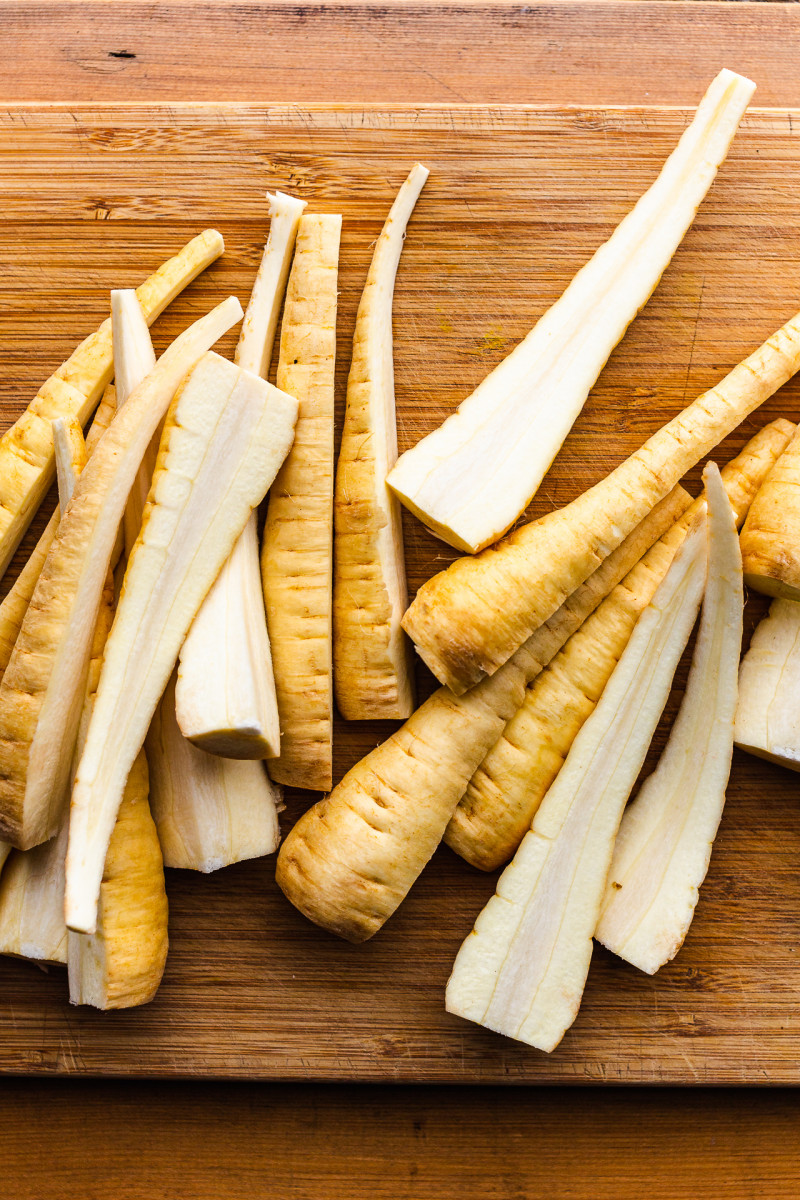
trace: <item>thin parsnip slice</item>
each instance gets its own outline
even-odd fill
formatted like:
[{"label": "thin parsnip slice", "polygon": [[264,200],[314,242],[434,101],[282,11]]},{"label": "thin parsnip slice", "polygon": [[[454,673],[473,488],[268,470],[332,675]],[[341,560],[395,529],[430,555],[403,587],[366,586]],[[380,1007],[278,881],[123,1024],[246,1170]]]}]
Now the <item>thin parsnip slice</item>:
[{"label": "thin parsnip slice", "polygon": [[612,952],[651,975],[675,956],[685,940],[709,865],[712,848],[722,815],[731,765],[744,602],[741,554],[735,521],[717,470],[708,468],[704,476],[709,499],[708,576],[701,619],[685,693],[666,746],[657,765],[623,815],[616,841],[595,937]]},{"label": "thin parsnip slice", "polygon": [[422,586],[402,622],[425,662],[440,681],[459,694],[495,671],[597,566],[657,502],[697,462],[800,368],[800,313],[729,373],[716,387],[700,397],[654,435],[610,475],[567,506],[519,529],[498,545],[473,558],[462,558]]},{"label": "thin parsnip slice", "polygon": [[511,659],[500,671],[461,698],[439,688],[401,728],[350,771],[332,793],[303,816],[287,838],[278,858],[277,881],[290,900],[312,921],[354,942],[371,937],[396,909],[435,850],[474,769],[520,703],[526,683],[537,674],[640,557],[691,503],[689,495],[677,487]]},{"label": "thin parsnip slice", "polygon": [[[17,546],[52,482],[54,469],[50,421],[57,416],[75,416],[83,425],[97,404],[113,373],[112,331],[109,318],[74,351],[42,387],[25,412],[0,439],[0,576],[4,573]],[[175,256],[167,261],[136,290],[149,324],[153,322],[182,290],[221,254],[224,248],[222,236],[216,230],[206,230],[192,240]]]},{"label": "thin parsnip slice", "polygon": [[446,1010],[548,1052],[555,1048],[577,1015],[592,954],[592,943],[618,826],[668,696],[674,673],[698,613],[706,576],[706,522],[701,515],[699,524],[689,533],[649,606],[644,610],[599,703],[574,741],[566,762],[546,796],[513,860],[500,877],[496,894],[486,905],[458,954],[447,989]]},{"label": "thin parsnip slice", "polygon": [[279,786],[271,782],[262,762],[227,758],[203,752],[182,736],[175,714],[175,679],[173,675],[151,723],[146,742],[151,788],[150,801],[166,866],[209,873],[240,861],[269,855],[277,849],[280,838],[278,812],[282,804]]},{"label": "thin parsnip slice", "polygon": [[[181,649],[176,698],[178,723],[184,736],[208,752],[232,757],[261,759],[280,754],[280,722],[259,566],[257,519],[254,513],[199,611]],[[267,197],[271,221],[269,235],[242,327],[234,361],[241,367],[265,379],[269,370],[275,334],[300,219],[306,203],[279,192]],[[257,790],[258,773],[248,774]],[[243,857],[252,857],[243,844]],[[235,847],[229,845],[227,853],[236,853]]]},{"label": "thin parsnip slice", "polygon": [[[448,827],[444,840],[455,852],[480,869],[493,870],[510,860],[528,829],[542,799],[561,768],[575,736],[595,706],[622,653],[639,615],[650,601],[702,503],[700,499],[641,560],[572,637],[544,671],[529,685],[522,705],[476,771]],[[780,419],[764,427],[723,470],[722,477],[738,522],[742,522],[765,476],[793,435],[792,423]]]},{"label": "thin parsnip slice", "polygon": [[741,663],[735,729],[735,744],[746,752],[800,772],[800,603],[783,599],[774,599],[767,615],[759,624],[753,634],[749,648]]},{"label": "thin parsnip slice", "polygon": [[386,485],[386,476],[398,458],[394,385],[392,311],[395,280],[409,219],[429,172],[420,164],[415,164],[396,197],[375,248],[356,319],[341,446],[337,465],[334,502],[333,654],[335,695],[339,711],[348,720],[408,718],[415,707],[409,644],[400,623],[408,603],[400,507],[396,497]]},{"label": "thin parsnip slice", "polygon": [[56,834],[68,787],[92,640],[102,593],[129,492],[146,448],[181,380],[207,349],[242,316],[239,302],[232,296],[189,328],[166,350],[152,372],[118,411],[89,460],[59,527],[45,562],[0,687],[0,835],[24,850]]},{"label": "thin parsnip slice", "polygon": [[651,187],[533,329],[444,424],[403,455],[387,480],[400,499],[437,535],[459,550],[474,553],[495,541],[508,530],[535,494],[615,345],[650,296],[681,241],[727,153],[756,85],[724,69],[709,87],[692,121]]},{"label": "thin parsnip slice", "polygon": [[300,408],[294,444],[270,492],[261,556],[261,569],[280,720],[280,755],[269,759],[271,777],[283,784],[325,791],[332,784],[332,595],[334,380],[340,215],[303,215],[300,220],[284,310],[277,377],[278,386],[298,399]]},{"label": "thin parsnip slice", "polygon": [[[139,535],[127,567],[114,625],[109,637],[91,721],[72,794],[65,908],[68,926],[79,932],[94,932],[104,860],[129,771],[144,742],[148,726],[168,682],[184,638],[199,607],[255,507],[264,496],[291,444],[298,403],[290,396],[210,352],[200,360],[168,411],[156,468]],[[134,395],[120,411],[122,418],[135,402]]]}]

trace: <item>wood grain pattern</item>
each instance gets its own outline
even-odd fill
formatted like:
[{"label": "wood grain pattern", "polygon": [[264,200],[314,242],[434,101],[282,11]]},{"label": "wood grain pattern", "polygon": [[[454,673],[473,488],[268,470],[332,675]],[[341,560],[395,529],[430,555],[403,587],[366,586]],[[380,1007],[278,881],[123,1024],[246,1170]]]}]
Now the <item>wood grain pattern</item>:
[{"label": "wood grain pattern", "polygon": [[[415,158],[431,167],[431,177],[411,223],[396,291],[396,361],[400,439],[403,449],[444,417],[524,333],[651,180],[688,118],[680,111],[465,109],[192,108],[8,109],[0,113],[0,192],[4,200],[0,287],[0,413],[7,424],[74,344],[105,315],[109,288],[127,286],[205,224],[216,223],[227,238],[227,253],[154,327],[157,347],[228,292],[249,293],[266,229],[264,194],[268,187],[298,192],[314,211],[344,212],[337,386],[340,415],[356,306],[375,238],[397,187]],[[677,961],[650,980],[598,950],[579,1020],[555,1055],[546,1057],[444,1014],[443,989],[455,952],[494,885],[442,850],[386,930],[364,947],[344,945],[307,924],[276,891],[270,859],[235,867],[207,878],[169,872],[172,951],[157,1002],[138,1012],[103,1014],[67,1008],[63,977],[19,962],[0,962],[0,1071],[26,1073],[91,1072],[412,1081],[797,1082],[800,1078],[800,964],[800,816],[794,775],[738,755],[726,815],[690,938]],[[563,504],[605,472],[795,311],[800,270],[800,220],[797,215],[799,114],[782,111],[749,115],[725,167],[653,298],[612,357],[531,512]],[[411,588],[449,560],[451,553],[409,518],[405,526]],[[336,725],[336,777],[385,734],[387,724]],[[800,380],[762,409],[762,417],[800,416]],[[753,417],[727,442],[719,460],[732,455],[759,424]],[[291,796],[287,822],[310,799]],[[420,671],[421,695],[431,686]]]},{"label": "wood grain pattern", "polygon": [[[0,1103],[5,1102],[0,1134],[3,1177],[15,1200],[283,1200],[590,1200],[737,1200],[797,1200],[798,1174],[794,1147],[800,1110],[800,1094],[783,1090],[755,1097],[750,1092],[523,1089],[399,1088],[226,1084],[207,1085],[5,1080],[0,1085]],[[78,1132],[77,1112],[93,1140],[89,1166],[85,1139]],[[36,1153],[32,1162],[30,1132],[36,1129]]]},{"label": "wood grain pattern", "polygon": [[800,104],[796,54],[800,9],[792,4],[696,2],[692,0],[646,3],[606,0],[542,0],[538,2],[459,0],[437,3],[396,0],[381,3],[317,0],[199,0],[4,0],[0,10],[0,76],[5,96],[31,101],[236,100],[247,102],[418,103],[693,104],[722,65],[751,76],[759,83],[758,103],[765,106]]}]

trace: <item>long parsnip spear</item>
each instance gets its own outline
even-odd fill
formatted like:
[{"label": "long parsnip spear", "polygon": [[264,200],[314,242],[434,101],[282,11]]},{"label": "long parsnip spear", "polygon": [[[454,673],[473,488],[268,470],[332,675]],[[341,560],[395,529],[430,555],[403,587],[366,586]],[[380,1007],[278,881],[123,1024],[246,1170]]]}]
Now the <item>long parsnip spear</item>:
[{"label": "long parsnip spear", "polygon": [[415,708],[409,644],[399,623],[408,604],[400,507],[396,497],[386,486],[386,477],[397,458],[392,329],[392,309],[394,285],[409,218],[428,175],[428,169],[416,163],[398,193],[377,242],[357,314],[347,392],[344,428],[337,466],[334,502],[333,656],[335,693],[339,711],[348,720],[407,718]]},{"label": "long parsnip spear", "polygon": [[519,529],[499,544],[474,557],[460,559],[422,586],[402,622],[422,657],[438,679],[459,694],[494,672],[597,566],[657,502],[696,463],[796,372],[800,366],[800,313],[734,369],[717,386],[701,396],[654,435],[610,475],[567,506]]},{"label": "long parsnip spear", "polygon": [[313,921],[350,940],[359,942],[373,935],[396,909],[437,847],[455,807],[478,763],[521,703],[525,687],[650,546],[690,505],[690,496],[679,487],[650,514],[633,533],[494,676],[460,698],[442,687],[395,733],[349,772],[332,793],[305,814],[287,837],[279,855],[276,879],[290,900]]},{"label": "long parsnip spear", "polygon": [[0,687],[0,835],[24,850],[56,834],[68,787],[93,634],[103,589],[127,499],[145,451],[180,381],[208,348],[242,316],[239,302],[232,296],[181,334],[164,353],[155,368],[114,417],[81,476],[49,552]]}]

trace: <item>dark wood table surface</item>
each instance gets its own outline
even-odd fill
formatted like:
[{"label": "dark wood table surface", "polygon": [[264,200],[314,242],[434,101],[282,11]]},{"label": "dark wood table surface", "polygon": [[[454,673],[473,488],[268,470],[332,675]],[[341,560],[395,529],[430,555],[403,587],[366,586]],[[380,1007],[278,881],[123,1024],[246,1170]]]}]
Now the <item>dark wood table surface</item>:
[{"label": "dark wood table surface", "polygon": [[[137,1200],[275,1198],[522,1200],[529,1197],[681,1200],[685,1197],[796,1199],[800,1192],[798,1153],[800,1094],[787,1090],[447,1088],[60,1080],[0,1079],[0,1196],[5,1200]],[[800,106],[800,4],[569,1],[542,3],[280,3],[90,0],[39,3],[5,0],[0,5],[0,88],[6,101],[216,100],[325,102],[693,104],[722,64],[755,78],[759,106]]]}]

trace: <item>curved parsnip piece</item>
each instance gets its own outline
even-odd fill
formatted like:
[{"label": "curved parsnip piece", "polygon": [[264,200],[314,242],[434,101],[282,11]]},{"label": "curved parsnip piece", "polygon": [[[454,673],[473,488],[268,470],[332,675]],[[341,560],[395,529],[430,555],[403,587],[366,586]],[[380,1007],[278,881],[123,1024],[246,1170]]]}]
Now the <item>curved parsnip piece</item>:
[{"label": "curved parsnip piece", "polygon": [[150,801],[166,866],[211,873],[236,862],[269,855],[277,849],[280,839],[278,812],[281,805],[280,788],[271,782],[262,762],[225,758],[199,750],[181,734],[175,715],[175,679],[174,675],[151,723],[146,742],[151,788]]},{"label": "curved parsnip piece", "polygon": [[536,675],[629,569],[691,502],[687,493],[677,487],[600,567],[494,676],[460,698],[441,688],[396,732],[350,771],[329,796],[318,803],[296,823],[279,854],[276,879],[288,898],[312,921],[354,942],[371,937],[396,909],[435,850],[475,767],[521,702],[526,683]]},{"label": "curved parsnip piece", "polygon": [[548,792],[515,857],[499,879],[497,890],[459,951],[447,989],[446,1010],[543,1050],[553,1051],[577,1015],[592,954],[592,941],[618,826],[669,693],[673,675],[691,633],[704,588],[706,568],[706,521],[688,535],[647,609],[642,614],[601,699],[573,743],[567,761]]},{"label": "curved parsnip piece", "polygon": [[102,593],[127,498],[147,446],[183,376],[224,332],[242,316],[239,301],[231,297],[180,335],[165,352],[152,372],[120,409],[89,460],[59,527],[45,562],[0,687],[0,835],[24,850],[56,834],[66,795],[92,641]]},{"label": "curved parsnip piece", "polygon": [[735,744],[744,751],[800,772],[800,603],[776,598],[771,604],[768,615],[757,625],[748,650],[741,663],[735,730]]},{"label": "curved parsnip piece", "polygon": [[[622,653],[640,613],[648,605],[703,501],[699,499],[645,556],[571,638],[544,671],[529,685],[522,705],[476,771],[448,827],[444,841],[471,864],[485,870],[492,870],[510,860],[528,829],[542,799],[561,768],[575,736],[595,706]],[[738,522],[742,521],[759,486],[793,434],[794,426],[780,419],[764,427],[723,470],[722,477]]]},{"label": "curved parsnip piece", "polygon": [[392,329],[392,310],[394,286],[407,225],[429,170],[416,163],[400,190],[377,242],[357,314],[341,447],[337,466],[334,505],[333,649],[335,694],[339,711],[348,720],[407,718],[415,708],[409,644],[399,623],[408,604],[400,507],[385,481],[397,458]]},{"label": "curved parsnip piece", "polygon": [[[117,405],[122,406],[155,366],[156,358],[145,317],[134,290],[112,290],[111,295],[111,311]],[[125,552],[129,555],[138,534],[142,516],[157,456],[160,434],[159,425],[145,452],[126,505],[123,523]]]},{"label": "curved parsnip piece", "polygon": [[324,790],[332,785],[332,656],[331,641],[333,497],[334,380],[340,215],[304,215],[300,220],[284,310],[277,377],[278,387],[297,397],[300,407],[294,444],[270,492],[261,556],[261,569],[280,718],[280,757],[270,759],[270,775],[281,784]]},{"label": "curved parsnip piece", "polygon": [[387,480],[398,496],[434,533],[459,550],[474,553],[501,537],[524,510],[553,461],[610,354],[653,291],[681,241],[727,153],[756,85],[724,69],[711,84],[690,124],[653,185],[532,330],[443,425],[403,455]]},{"label": "curved parsnip piece", "polygon": [[[176,698],[178,723],[185,737],[211,753],[239,758],[262,759],[280,754],[280,724],[259,565],[257,519],[254,513],[194,620],[181,651]],[[307,203],[279,192],[267,196],[271,221],[269,235],[243,323],[234,361],[241,367],[265,379],[269,369],[276,329],[300,218]],[[260,773],[246,773],[259,793]],[[246,849],[244,841],[242,857],[253,857]],[[232,844],[225,853],[238,853]]]},{"label": "curved parsnip piece", "polygon": [[657,502],[701,458],[800,368],[800,313],[708,392],[701,396],[653,436],[610,475],[567,506],[519,529],[498,545],[473,558],[462,558],[422,586],[402,622],[424,660],[439,680],[458,694],[495,671],[597,566]]},{"label": "curved parsnip piece", "polygon": [[709,499],[708,576],[700,624],[686,690],[666,746],[655,769],[624,814],[617,838],[595,937],[611,951],[651,975],[676,955],[686,937],[709,865],[712,848],[722,814],[731,764],[744,604],[741,554],[733,515],[717,468],[710,463],[703,475]]},{"label": "curved parsnip piece", "polygon": [[[17,546],[52,482],[54,469],[50,421],[57,416],[74,416],[84,425],[113,374],[112,333],[110,318],[82,343],[42,387],[25,412],[0,439],[0,576],[4,573]],[[153,322],[182,290],[223,252],[223,238],[216,230],[206,230],[192,240],[175,256],[167,261],[136,290],[149,324]]]},{"label": "curved parsnip piece", "polygon": [[[72,795],[65,912],[70,929],[93,933],[104,860],[128,774],[143,743],[154,711],[171,675],[182,642],[199,607],[251,513],[263,497],[290,446],[298,408],[295,399],[210,352],[203,357],[170,407],[139,537],[130,557],[115,620],[107,645],[95,704]],[[132,397],[119,413],[122,418],[135,402]]]}]

